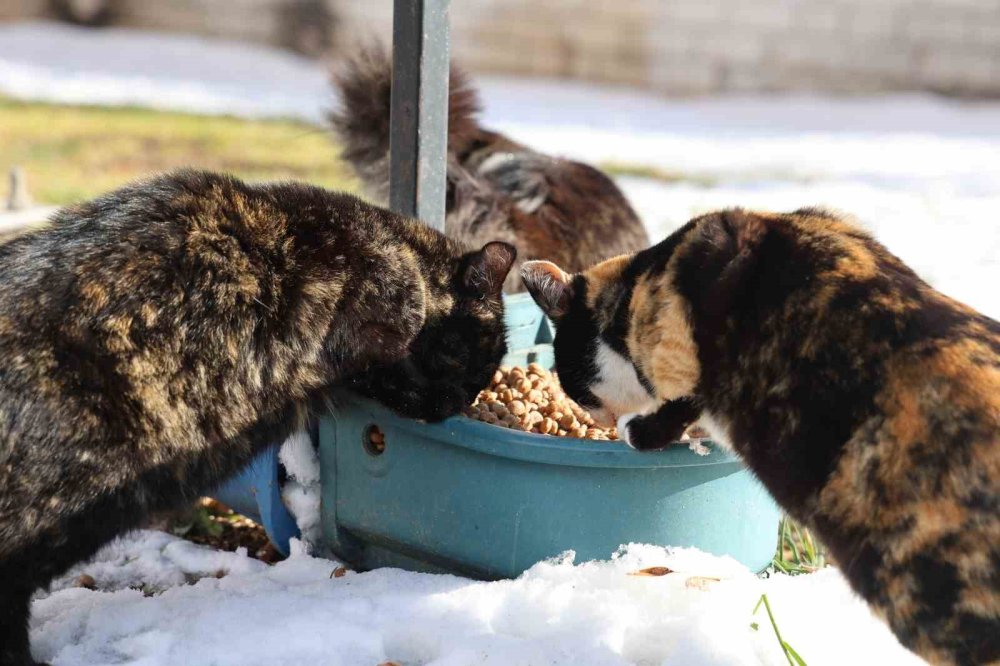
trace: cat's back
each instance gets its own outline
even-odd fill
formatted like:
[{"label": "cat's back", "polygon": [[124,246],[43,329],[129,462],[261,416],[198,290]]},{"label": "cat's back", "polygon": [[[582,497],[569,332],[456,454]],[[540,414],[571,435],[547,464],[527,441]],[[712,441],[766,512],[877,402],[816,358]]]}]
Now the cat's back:
[{"label": "cat's back", "polygon": [[936,311],[924,323],[931,334],[896,351],[882,367],[882,387],[875,396],[873,413],[855,431],[817,502],[817,514],[840,535],[830,541],[848,563],[848,577],[886,619],[904,644],[938,664],[996,663],[1000,658],[1000,335],[997,324],[944,297],[930,306]]},{"label": "cat's back", "polygon": [[136,182],[84,203],[68,206],[55,213],[47,227],[0,245],[0,275],[18,288],[4,290],[4,295],[18,298],[31,283],[54,292],[53,284],[93,280],[120,281],[139,278],[145,270],[154,269],[147,262],[155,259],[183,274],[190,266],[225,268],[227,260],[240,264],[240,259],[260,260],[259,268],[280,268],[280,260],[309,242],[308,234],[331,236],[331,229],[342,230],[346,236],[355,228],[371,233],[371,227],[391,226],[391,217],[380,218],[376,210],[355,197],[297,183],[252,185],[229,175],[189,169],[184,169]]},{"label": "cat's back", "polygon": [[0,313],[7,317],[15,316],[23,308],[34,314],[36,319],[48,313],[65,313],[65,308],[86,299],[86,294],[130,287],[140,292],[154,286],[150,281],[157,273],[165,273],[171,261],[176,269],[182,269],[181,255],[198,253],[197,243],[190,243],[226,223],[227,217],[235,226],[242,223],[241,202],[233,198],[237,181],[216,174],[185,170],[134,183],[89,201],[64,208],[55,213],[47,227],[12,240],[0,247],[0,276],[6,288],[0,293]]},{"label": "cat's back", "polygon": [[[831,399],[823,409],[840,411],[844,424],[863,433],[866,424],[881,423],[871,442],[897,442],[901,449],[883,462],[899,473],[899,487],[921,467],[931,473],[971,462],[959,453],[971,446],[980,448],[982,465],[968,465],[980,479],[991,477],[984,488],[1000,499],[1000,323],[937,291],[853,220],[828,212],[809,209],[767,220],[758,251],[767,252],[769,246],[783,249],[761,259],[749,287],[766,294],[745,300],[769,313],[758,319],[782,342],[775,347],[787,360],[785,372],[802,386],[824,385],[823,396]],[[945,458],[933,464],[927,455],[934,448]]]},{"label": "cat's back", "polygon": [[[161,376],[180,376],[180,367],[216,366],[232,356],[231,349],[244,349],[268,317],[277,321],[302,299],[294,299],[297,268],[302,262],[302,235],[331,222],[331,209],[355,206],[353,198],[302,185],[251,186],[229,176],[185,169],[132,184],[88,202],[64,208],[53,216],[50,226],[0,245],[0,391],[11,396],[30,393],[50,397],[54,403],[65,402],[66,396],[90,394],[110,402],[140,384]],[[345,227],[356,218],[349,210],[340,216]],[[339,270],[335,261],[329,260],[327,270]]]},{"label": "cat's back", "polygon": [[831,260],[819,268],[812,293],[819,323],[830,332],[823,345],[810,347],[807,338],[799,351],[829,363],[832,358],[845,361],[843,367],[811,366],[844,389],[825,409],[853,428],[833,471],[818,496],[815,511],[838,558],[842,558],[848,577],[887,619],[904,644],[939,663],[989,663],[1000,658],[1000,323],[938,292],[861,229],[848,221],[819,218],[795,220],[791,226],[810,237],[812,247],[824,247]]}]

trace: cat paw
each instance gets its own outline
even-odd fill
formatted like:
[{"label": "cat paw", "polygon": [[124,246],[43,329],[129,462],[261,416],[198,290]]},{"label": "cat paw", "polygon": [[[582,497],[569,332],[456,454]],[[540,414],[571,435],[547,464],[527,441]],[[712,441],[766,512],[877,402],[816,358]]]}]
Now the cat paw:
[{"label": "cat paw", "polygon": [[641,415],[634,413],[628,413],[617,418],[616,427],[619,439],[633,449],[640,450],[634,443],[634,437],[630,431],[630,423]]},{"label": "cat paw", "polygon": [[711,450],[709,447],[702,443],[704,441],[700,438],[692,438],[688,440],[688,447],[691,451],[700,456],[706,456],[710,454]]}]

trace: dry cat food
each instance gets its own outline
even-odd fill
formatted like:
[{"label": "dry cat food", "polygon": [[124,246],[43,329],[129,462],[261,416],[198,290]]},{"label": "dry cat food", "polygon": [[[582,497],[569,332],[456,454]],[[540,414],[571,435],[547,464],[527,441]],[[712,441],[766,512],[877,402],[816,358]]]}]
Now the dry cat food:
[{"label": "dry cat food", "polygon": [[527,368],[502,366],[495,374],[488,388],[480,392],[475,402],[464,412],[467,416],[484,422],[518,430],[543,434],[601,440],[618,439],[615,427],[605,428],[598,426],[587,412],[568,397],[562,389],[555,374],[536,363],[531,363]]},{"label": "dry cat food", "polygon": [[[556,375],[537,363],[531,363],[526,368],[502,366],[494,375],[488,388],[481,391],[472,405],[465,410],[465,416],[491,424],[532,433],[597,440],[618,440],[616,427],[605,428],[596,424],[588,412],[568,397],[560,386]],[[708,435],[696,427],[691,427],[682,439],[694,442]]]}]

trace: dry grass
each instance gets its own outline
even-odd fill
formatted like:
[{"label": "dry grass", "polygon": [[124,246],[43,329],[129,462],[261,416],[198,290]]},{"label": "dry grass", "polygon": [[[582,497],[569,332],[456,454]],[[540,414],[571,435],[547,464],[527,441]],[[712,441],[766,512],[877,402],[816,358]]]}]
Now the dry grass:
[{"label": "dry grass", "polygon": [[228,507],[213,499],[204,497],[188,510],[178,512],[167,517],[165,525],[156,527],[166,528],[172,533],[195,543],[227,551],[234,551],[241,547],[246,548],[249,556],[270,563],[283,559],[281,555],[270,543],[269,538],[262,526],[250,519],[236,513]]},{"label": "dry grass", "polygon": [[15,164],[24,167],[33,197],[38,203],[62,205],[90,198],[136,178],[172,168],[187,166],[226,171],[251,180],[297,179],[336,189],[356,190],[358,183],[339,157],[329,135],[319,128],[294,121],[257,121],[128,108],[78,107],[19,102],[0,97],[0,167],[4,172]]},{"label": "dry grass", "polygon": [[787,574],[811,573],[823,568],[830,564],[825,547],[817,540],[809,530],[801,526],[790,518],[784,516],[779,527],[779,541],[776,553],[772,563],[775,569]]}]

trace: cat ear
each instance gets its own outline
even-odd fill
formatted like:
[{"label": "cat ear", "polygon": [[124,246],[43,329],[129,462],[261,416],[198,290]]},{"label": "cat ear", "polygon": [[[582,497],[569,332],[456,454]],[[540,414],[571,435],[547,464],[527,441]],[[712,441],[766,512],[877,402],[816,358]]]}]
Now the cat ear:
[{"label": "cat ear", "polygon": [[572,276],[564,271],[555,264],[548,261],[528,261],[521,266],[521,277],[527,289],[541,309],[551,318],[560,318],[568,312],[572,293]]},{"label": "cat ear", "polygon": [[463,276],[463,282],[465,286],[478,296],[497,297],[501,295],[504,282],[517,255],[516,247],[504,242],[494,241],[486,244],[477,252],[472,254],[465,268]]}]

